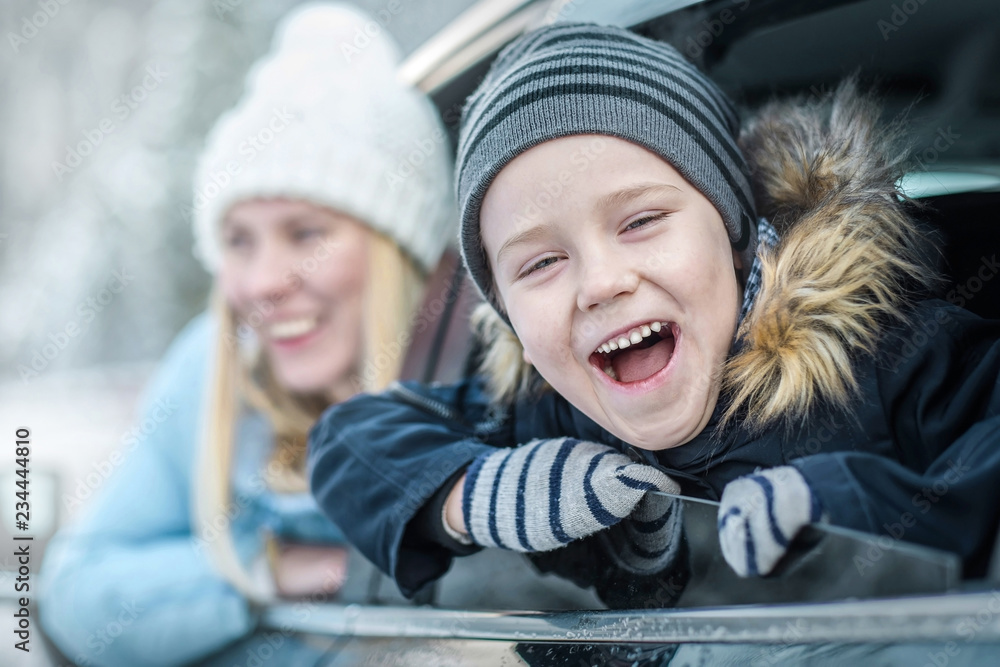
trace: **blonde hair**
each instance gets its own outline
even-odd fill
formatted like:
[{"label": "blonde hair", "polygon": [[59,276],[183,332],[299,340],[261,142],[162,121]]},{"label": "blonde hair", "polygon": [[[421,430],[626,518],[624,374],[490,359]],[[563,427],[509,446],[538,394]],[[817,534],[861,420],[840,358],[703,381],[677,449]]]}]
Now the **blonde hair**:
[{"label": "blonde hair", "polygon": [[471,316],[471,324],[475,334],[482,345],[483,350],[478,369],[484,378],[488,394],[493,401],[503,404],[508,404],[520,398],[529,397],[535,391],[542,391],[549,388],[535,368],[523,360],[524,349],[514,330],[499,314],[490,303],[484,302],[477,305]]},{"label": "blonde hair", "polygon": [[[230,530],[231,520],[239,510],[231,496],[230,471],[234,459],[236,426],[242,411],[250,408],[266,417],[273,430],[275,446],[266,470],[261,473],[270,488],[276,492],[306,492],[305,462],[308,430],[331,401],[325,396],[293,394],[278,383],[264,354],[248,351],[246,342],[239,341],[236,316],[217,288],[212,294],[212,309],[219,324],[215,345],[214,365],[203,415],[203,431],[194,496],[194,517],[198,548],[207,548],[214,566],[240,591],[254,602],[266,602],[271,595],[251,577],[237,555]],[[381,390],[396,378],[403,360],[411,319],[421,301],[425,280],[416,263],[389,238],[373,231],[370,239],[363,333],[364,348],[357,373],[350,378],[355,392]]]}]

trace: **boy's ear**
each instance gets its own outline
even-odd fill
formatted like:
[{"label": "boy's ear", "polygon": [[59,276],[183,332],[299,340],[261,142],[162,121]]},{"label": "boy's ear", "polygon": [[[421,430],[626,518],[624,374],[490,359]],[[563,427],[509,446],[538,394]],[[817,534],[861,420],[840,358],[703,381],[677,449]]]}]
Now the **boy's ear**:
[{"label": "boy's ear", "polygon": [[732,252],[733,256],[734,266],[737,272],[742,272],[744,267],[742,257],[740,253],[734,249]]}]

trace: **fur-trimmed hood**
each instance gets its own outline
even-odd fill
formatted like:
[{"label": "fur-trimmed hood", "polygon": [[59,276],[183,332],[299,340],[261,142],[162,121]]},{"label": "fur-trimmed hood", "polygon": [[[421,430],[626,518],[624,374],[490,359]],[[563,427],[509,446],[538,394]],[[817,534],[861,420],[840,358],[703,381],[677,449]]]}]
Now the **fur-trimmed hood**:
[{"label": "fur-trimmed hood", "polygon": [[[721,385],[728,398],[724,422],[737,420],[756,430],[783,419],[800,420],[820,401],[846,409],[857,387],[852,361],[859,353],[873,353],[882,327],[901,318],[914,291],[929,288],[937,278],[927,263],[922,234],[904,210],[896,185],[908,157],[900,142],[901,124],[880,125],[880,105],[860,93],[851,79],[821,99],[776,102],[764,107],[746,126],[739,141],[749,166],[758,212],[772,223],[781,238],[776,249],[759,249],[762,283],[751,310],[738,327],[739,351],[726,362]],[[482,367],[493,395],[501,401],[537,388],[541,379],[522,359],[522,347],[512,331],[486,303],[477,312],[473,320],[486,349]]]}]

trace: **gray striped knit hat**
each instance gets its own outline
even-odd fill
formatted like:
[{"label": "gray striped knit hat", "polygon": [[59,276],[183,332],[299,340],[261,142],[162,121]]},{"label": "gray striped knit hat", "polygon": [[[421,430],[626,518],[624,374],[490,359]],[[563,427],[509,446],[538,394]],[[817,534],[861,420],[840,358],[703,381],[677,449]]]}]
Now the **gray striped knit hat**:
[{"label": "gray striped knit hat", "polygon": [[481,242],[479,222],[481,203],[490,184],[505,165],[530,148],[551,139],[576,134],[596,134],[617,137],[646,148],[669,162],[682,176],[710,200],[724,219],[733,248],[743,256],[744,273],[750,270],[756,248],[755,213],[746,163],[737,146],[740,118],[723,92],[674,48],[616,27],[561,23],[528,33],[503,50],[480,86],[469,99],[463,112],[457,157],[457,192],[461,215],[460,247],[471,277],[496,310],[504,315],[497,301],[491,297],[492,276]]}]

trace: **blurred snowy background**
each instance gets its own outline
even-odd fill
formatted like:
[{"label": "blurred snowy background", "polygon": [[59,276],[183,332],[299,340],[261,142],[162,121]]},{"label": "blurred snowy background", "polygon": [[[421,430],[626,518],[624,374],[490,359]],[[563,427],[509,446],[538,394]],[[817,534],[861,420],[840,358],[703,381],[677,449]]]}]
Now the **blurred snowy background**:
[{"label": "blurred snowy background", "polygon": [[[191,175],[208,128],[240,96],[247,68],[268,49],[276,21],[299,3],[292,0],[196,0],[161,2],[145,0],[3,0],[0,13],[0,301],[0,475],[0,599],[13,595],[13,582],[1,573],[14,565],[8,525],[13,518],[14,433],[19,426],[31,429],[32,531],[44,540],[58,522],[71,518],[92,485],[88,481],[131,430],[137,398],[156,361],[178,330],[205,306],[210,280],[192,253],[193,239],[185,212],[191,204]],[[374,14],[408,54],[471,4],[472,0],[359,0],[353,3]],[[0,651],[1,664],[47,664],[13,651],[6,641]]]},{"label": "blurred snowy background", "polygon": [[[3,40],[0,49],[0,263],[0,301],[5,307],[0,323],[0,378],[29,386],[56,371],[154,359],[181,325],[204,306],[208,277],[191,254],[192,240],[184,210],[191,204],[191,173],[206,133],[218,116],[239,98],[246,69],[268,48],[276,20],[299,3],[287,0],[214,0],[178,2],[71,0],[7,0],[0,6]],[[472,2],[466,0],[361,0],[354,2],[376,16],[381,9],[384,25],[409,53]]]}]

